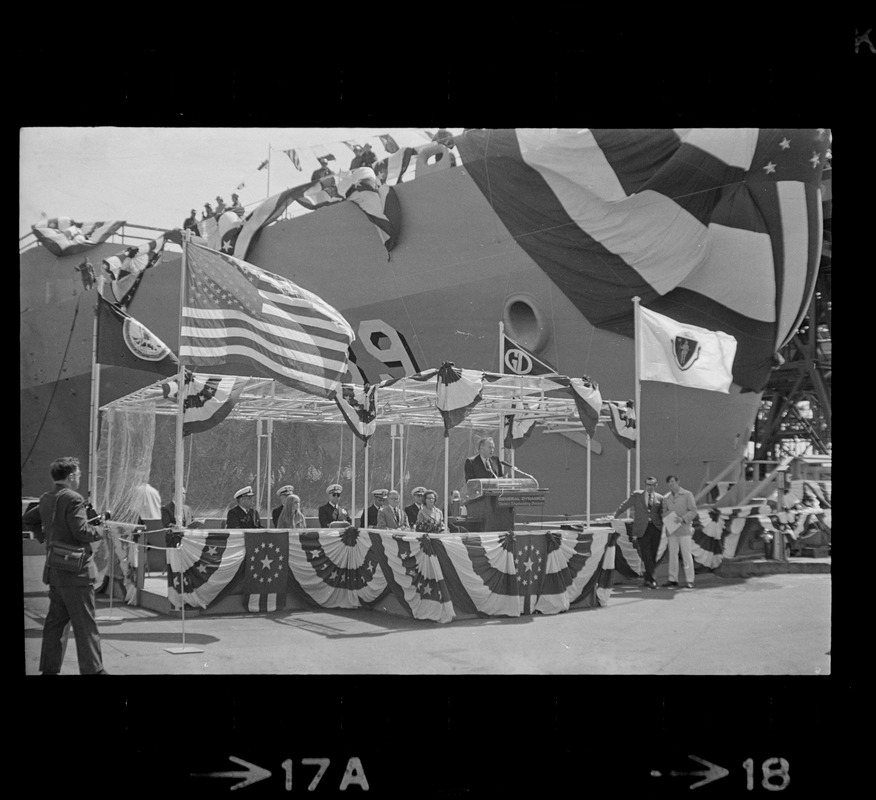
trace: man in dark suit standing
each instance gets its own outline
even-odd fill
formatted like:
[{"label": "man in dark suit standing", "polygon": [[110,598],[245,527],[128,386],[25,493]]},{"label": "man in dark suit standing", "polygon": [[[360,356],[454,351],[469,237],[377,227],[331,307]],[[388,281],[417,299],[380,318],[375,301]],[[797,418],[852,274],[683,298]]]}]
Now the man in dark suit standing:
[{"label": "man in dark suit standing", "polygon": [[260,518],[253,506],[254,493],[250,485],[239,490],[234,495],[237,504],[228,511],[225,528],[229,529],[244,529],[261,528]]},{"label": "man in dark suit standing", "polygon": [[53,491],[43,494],[38,505],[25,514],[24,524],[35,531],[38,538],[50,547],[53,542],[84,548],[88,559],[78,572],[70,572],[54,568],[47,568],[44,580],[48,583],[50,603],[44,626],[39,669],[43,675],[57,675],[61,671],[64,655],[63,634],[67,624],[71,622],[76,642],[80,674],[108,674],[103,667],[99,633],[95,617],[95,595],[90,573],[92,562],[92,542],[104,538],[101,529],[90,526],[87,521],[85,503],[78,491],[81,474],[79,460],[71,457],[64,457],[53,462],[50,469],[55,486]]},{"label": "man in dark suit standing", "polygon": [[423,505],[425,492],[425,487],[419,486],[413,489],[412,495],[415,502],[404,508],[404,511],[408,521],[408,526],[412,527],[415,525],[419,512]]},{"label": "man in dark suit standing", "polygon": [[645,480],[645,490],[636,490],[619,506],[614,515],[616,519],[629,509],[633,512],[632,537],[643,563],[644,573],[644,587],[654,589],[657,585],[654,574],[662,529],[662,496],[656,492],[657,481],[656,477],[650,476]]},{"label": "man in dark suit standing", "polygon": [[320,528],[326,528],[330,527],[332,522],[340,521],[351,522],[350,516],[346,509],[340,506],[340,499],[342,492],[342,487],[338,484],[333,484],[327,488],[326,492],[329,497],[329,501],[318,508],[319,524]]},{"label": "man in dark suit standing", "polygon": [[161,508],[161,513],[162,527],[167,528],[179,526],[185,528],[189,527],[192,522],[192,514],[191,507],[185,503],[187,490],[184,486],[182,491],[183,503],[183,512],[181,521],[177,520],[175,510],[175,501],[173,500]]},{"label": "man in dark suit standing", "polygon": [[503,468],[498,458],[493,455],[495,447],[493,439],[489,437],[479,439],[478,445],[478,455],[466,459],[464,466],[464,472],[466,481],[474,479],[491,479],[503,477]]}]

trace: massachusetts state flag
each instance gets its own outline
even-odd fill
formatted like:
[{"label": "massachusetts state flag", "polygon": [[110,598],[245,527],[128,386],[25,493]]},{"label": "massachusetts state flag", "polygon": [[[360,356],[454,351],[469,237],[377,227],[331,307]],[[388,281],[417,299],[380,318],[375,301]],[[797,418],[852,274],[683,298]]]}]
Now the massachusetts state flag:
[{"label": "massachusetts state flag", "polygon": [[451,362],[445,362],[437,371],[437,399],[436,404],[444,421],[446,436],[449,429],[461,423],[471,410],[482,400],[483,382],[483,371],[457,369]]},{"label": "massachusetts state flag", "polygon": [[48,249],[54,256],[63,256],[85,252],[108,238],[125,224],[126,220],[113,220],[105,222],[76,222],[69,217],[47,219],[31,228],[38,242]]},{"label": "massachusetts state flag", "polygon": [[245,547],[244,599],[247,610],[251,612],[271,612],[285,608],[289,562],[289,534],[285,532],[244,531]]},{"label": "massachusetts state flag", "polygon": [[678,322],[668,317],[640,307],[639,312],[639,346],[641,355],[640,379],[672,383],[689,387],[728,393],[733,379],[732,368],[737,346],[736,338],[728,334]]},{"label": "massachusetts state flag", "polygon": [[634,406],[634,402],[630,400],[625,402],[611,401],[605,401],[605,408],[609,416],[608,425],[612,432],[625,448],[630,449],[636,447],[637,435],[636,417]]},{"label": "massachusetts state flag", "polygon": [[[217,425],[227,417],[239,399],[242,392],[248,383],[248,379],[231,376],[215,376],[192,373],[186,370],[186,393],[184,401],[183,424],[183,436],[208,430]],[[171,380],[162,383],[162,391],[165,397],[176,399],[178,390],[178,380]]]},{"label": "massachusetts state flag", "polygon": [[97,363],[137,369],[169,376],[179,371],[179,362],[168,346],[138,321],[99,295],[98,298]]},{"label": "massachusetts state flag", "polygon": [[146,270],[156,265],[161,260],[164,246],[169,237],[162,235],[144,245],[131,247],[120,253],[102,260],[103,266],[110,278],[110,292],[113,302],[125,309],[130,306]]},{"label": "massachusetts state flag", "polygon": [[193,366],[240,365],[251,374],[258,373],[310,394],[329,397],[347,371],[347,352],[356,334],[339,312],[316,295],[301,288],[284,277],[266,271],[240,260],[188,242],[186,246],[186,287],[179,354],[185,363]]},{"label": "massachusetts state flag", "polygon": [[351,429],[361,439],[366,442],[374,433],[376,429],[376,396],[378,385],[363,386],[355,385],[343,385],[340,391],[336,393],[334,398],[337,405]]}]

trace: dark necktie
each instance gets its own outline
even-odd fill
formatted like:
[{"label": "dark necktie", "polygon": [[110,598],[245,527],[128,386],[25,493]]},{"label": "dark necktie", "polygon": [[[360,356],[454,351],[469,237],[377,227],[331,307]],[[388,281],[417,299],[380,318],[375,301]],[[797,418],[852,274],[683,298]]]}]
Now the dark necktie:
[{"label": "dark necktie", "polygon": [[652,508],[652,502],[653,504],[652,497],[652,493],[648,492],[647,506],[649,510]]},{"label": "dark necktie", "polygon": [[333,510],[333,520],[336,521],[338,520],[338,514],[339,516],[338,507],[334,505]]}]

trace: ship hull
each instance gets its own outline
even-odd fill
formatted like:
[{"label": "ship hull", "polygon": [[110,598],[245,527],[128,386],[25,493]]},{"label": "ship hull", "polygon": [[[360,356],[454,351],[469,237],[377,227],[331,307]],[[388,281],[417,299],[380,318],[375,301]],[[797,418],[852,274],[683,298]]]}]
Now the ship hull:
[{"label": "ship hull", "polygon": [[[514,240],[462,166],[427,176],[396,188],[402,212],[402,233],[389,258],[374,227],[354,204],[343,203],[273,225],[263,231],[247,255],[250,262],[287,277],[325,299],[343,313],[358,334],[353,349],[360,372],[371,381],[453,361],[459,367],[499,371],[499,322],[504,322],[508,333],[568,376],[588,375],[599,384],[604,399],[627,400],[634,395],[634,351],[632,339],[595,328]],[[85,462],[88,449],[89,376],[95,291],[85,292],[72,268],[81,259],[53,257],[38,247],[21,256],[21,432],[23,493],[37,493],[46,485],[48,462],[60,455],[75,453]],[[642,475],[679,475],[682,484],[696,491],[708,471],[713,475],[745,452],[761,395],[732,388],[728,395],[645,381],[642,385],[640,424]],[[536,433],[516,452],[515,463],[551,491],[543,513],[548,517],[582,514],[586,509],[587,453],[584,435]],[[179,254],[170,254],[146,275],[129,312],[175,350],[178,342]],[[606,427],[598,427],[591,453],[591,512],[612,512],[627,494],[628,452]],[[106,366],[101,370],[100,397],[102,404],[151,383],[158,375]],[[90,256],[92,264],[122,248],[106,243]],[[462,484],[462,465],[451,465],[450,487]]]}]

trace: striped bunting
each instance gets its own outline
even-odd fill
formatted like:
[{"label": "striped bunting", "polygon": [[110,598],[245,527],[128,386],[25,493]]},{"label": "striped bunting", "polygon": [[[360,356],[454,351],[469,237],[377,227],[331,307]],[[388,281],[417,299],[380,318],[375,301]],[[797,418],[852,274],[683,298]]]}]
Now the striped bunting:
[{"label": "striped bunting", "polygon": [[377,390],[380,384],[365,386],[345,384],[341,387],[341,391],[334,394],[335,402],[353,433],[365,442],[374,434],[377,424],[376,420],[377,412]]},{"label": "striped bunting", "polygon": [[[184,413],[183,436],[206,431],[217,425],[226,418],[233,408],[249,381],[245,379],[231,376],[213,376],[196,374],[186,371],[186,397],[184,401]],[[163,395],[173,399],[177,397],[178,380],[169,380],[161,384]]]},{"label": "striped bunting", "polygon": [[289,566],[294,580],[307,595],[320,606],[327,608],[358,608],[378,600],[387,589],[387,582],[367,534],[355,528],[349,528],[343,531],[310,531],[289,534]]},{"label": "striped bunting", "polygon": [[627,449],[635,448],[637,440],[637,428],[634,402],[630,400],[625,402],[613,401],[605,401],[605,406],[608,413],[608,426],[620,443]]},{"label": "striped bunting", "polygon": [[515,240],[594,325],[632,337],[632,296],[639,295],[646,307],[684,323],[725,332],[739,341],[733,373],[735,383],[757,391],[767,384],[775,352],[790,338],[809,305],[821,252],[822,218],[820,183],[829,132],[801,130],[711,129],[683,131],[559,130],[469,131],[455,139],[468,171]]},{"label": "striped bunting", "polygon": [[340,313],[320,298],[282,277],[236,259],[192,243],[186,243],[187,288],[180,347],[180,362],[197,366],[237,364],[299,390],[324,397],[329,397],[347,371],[347,352],[356,335]]},{"label": "striped bunting", "polygon": [[183,601],[189,605],[206,608],[237,573],[244,561],[245,548],[243,535],[213,532],[199,532],[187,530],[179,548],[168,551],[168,599],[174,608],[180,608]]},{"label": "striped bunting", "polygon": [[[387,252],[391,251],[397,243],[401,224],[401,211],[396,192],[392,186],[386,185],[376,186],[376,176],[372,181],[367,179],[358,181],[354,190],[347,199],[359,206],[368,218],[375,226]],[[373,176],[373,171],[369,170]]]},{"label": "striped bunting", "polygon": [[112,302],[124,309],[131,304],[146,270],[160,263],[163,253],[163,249],[168,237],[162,235],[144,245],[131,247],[116,255],[104,259],[102,263],[110,278],[110,298]]},{"label": "striped bunting", "polygon": [[444,362],[437,371],[436,404],[442,416],[446,435],[449,430],[463,421],[468,414],[482,399],[484,375],[482,371],[458,369],[450,362]]},{"label": "striped bunting", "polygon": [[125,224],[126,220],[113,220],[105,222],[93,222],[81,223],[66,217],[48,219],[32,227],[36,240],[57,257],[82,253],[103,242]]}]

